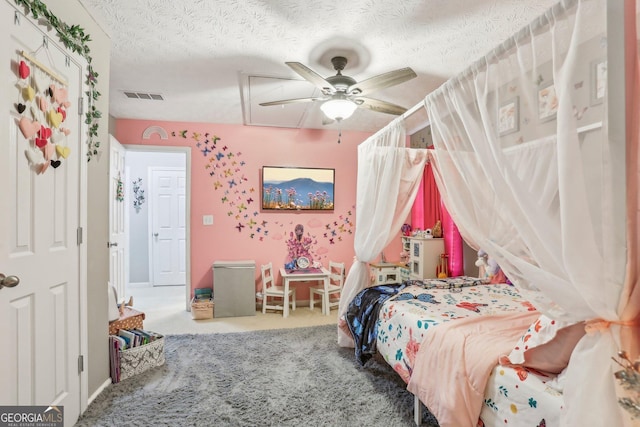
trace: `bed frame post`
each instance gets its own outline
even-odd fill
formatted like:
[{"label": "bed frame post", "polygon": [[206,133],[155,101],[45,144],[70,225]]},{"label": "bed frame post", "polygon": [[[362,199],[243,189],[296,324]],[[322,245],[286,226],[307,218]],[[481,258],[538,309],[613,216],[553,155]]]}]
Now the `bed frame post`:
[{"label": "bed frame post", "polygon": [[422,404],[417,395],[414,394],[414,421],[416,425],[416,426],[420,426],[422,422],[423,409]]}]

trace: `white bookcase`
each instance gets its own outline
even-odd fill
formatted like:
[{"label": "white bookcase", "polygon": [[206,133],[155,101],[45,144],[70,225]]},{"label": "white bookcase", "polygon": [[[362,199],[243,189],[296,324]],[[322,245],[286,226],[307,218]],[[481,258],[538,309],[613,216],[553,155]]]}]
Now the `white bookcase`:
[{"label": "white bookcase", "polygon": [[444,253],[444,238],[418,238],[414,237],[408,238],[403,238],[403,249],[405,244],[405,239],[408,239],[410,259],[409,263],[410,271],[410,279],[418,279],[437,278],[436,269],[440,261],[440,255]]}]

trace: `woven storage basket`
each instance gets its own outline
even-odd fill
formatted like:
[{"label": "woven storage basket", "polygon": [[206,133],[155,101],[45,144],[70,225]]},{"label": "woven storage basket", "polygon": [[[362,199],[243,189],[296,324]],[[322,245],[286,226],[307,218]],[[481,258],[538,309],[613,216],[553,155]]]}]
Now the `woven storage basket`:
[{"label": "woven storage basket", "polygon": [[206,299],[200,300],[192,299],[191,304],[191,310],[192,318],[195,320],[212,319],[213,317],[214,303],[212,299]]},{"label": "woven storage basket", "polygon": [[164,337],[160,337],[151,343],[119,351],[120,376],[119,379],[121,381],[146,371],[154,367],[163,365],[165,363],[164,344]]}]

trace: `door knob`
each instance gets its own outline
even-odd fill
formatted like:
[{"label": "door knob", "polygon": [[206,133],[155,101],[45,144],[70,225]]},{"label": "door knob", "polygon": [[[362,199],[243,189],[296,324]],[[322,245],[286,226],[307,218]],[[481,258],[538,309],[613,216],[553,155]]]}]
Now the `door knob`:
[{"label": "door knob", "polygon": [[119,246],[118,245],[118,243],[116,242],[108,242],[108,245],[107,243],[108,248],[115,247]]},{"label": "door knob", "polygon": [[159,233],[153,233],[154,238],[155,237],[158,237]]},{"label": "door knob", "polygon": [[5,276],[4,274],[0,273],[0,289],[4,287],[8,287],[10,288],[14,287],[18,285],[20,281],[18,277],[16,276]]}]

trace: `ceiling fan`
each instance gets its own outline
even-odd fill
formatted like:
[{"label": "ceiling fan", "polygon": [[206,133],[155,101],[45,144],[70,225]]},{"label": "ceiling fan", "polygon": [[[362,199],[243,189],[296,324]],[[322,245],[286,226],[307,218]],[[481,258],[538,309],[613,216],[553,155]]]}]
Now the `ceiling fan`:
[{"label": "ceiling fan", "polygon": [[356,108],[360,107],[379,112],[396,115],[400,115],[405,112],[406,108],[384,101],[367,97],[369,93],[399,84],[416,77],[416,73],[410,68],[403,68],[378,75],[359,82],[349,76],[341,74],[347,63],[347,58],[340,56],[335,56],[331,60],[337,75],[324,78],[306,66],[298,62],[284,62],[288,66],[305,79],[320,89],[322,96],[290,99],[260,103],[261,106],[268,106],[309,102],[322,102],[320,109],[332,121],[340,121],[346,119],[352,115]]}]

